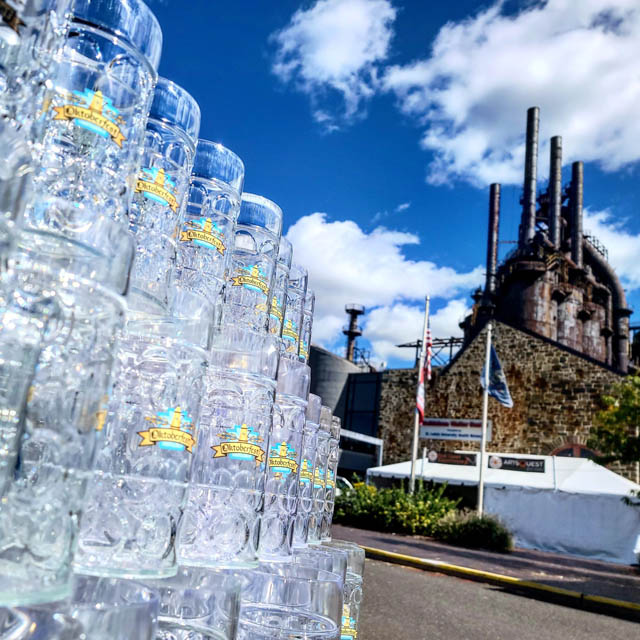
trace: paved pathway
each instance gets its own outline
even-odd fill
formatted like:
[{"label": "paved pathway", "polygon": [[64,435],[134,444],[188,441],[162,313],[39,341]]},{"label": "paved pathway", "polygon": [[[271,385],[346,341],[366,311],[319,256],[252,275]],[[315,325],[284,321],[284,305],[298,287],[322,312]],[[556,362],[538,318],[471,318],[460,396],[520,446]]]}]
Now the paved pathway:
[{"label": "paved pathway", "polygon": [[350,540],[362,545],[413,556],[506,575],[525,580],[530,580],[587,594],[640,603],[640,567],[621,565],[531,550],[518,549],[509,554],[501,554],[478,550],[472,550],[449,546],[424,537],[415,537],[382,533],[334,525],[333,536],[337,539]]},{"label": "paved pathway", "polygon": [[604,615],[577,610],[519,596],[488,585],[367,559],[364,580],[364,596],[358,634],[358,640],[636,640],[640,637],[640,624]]}]

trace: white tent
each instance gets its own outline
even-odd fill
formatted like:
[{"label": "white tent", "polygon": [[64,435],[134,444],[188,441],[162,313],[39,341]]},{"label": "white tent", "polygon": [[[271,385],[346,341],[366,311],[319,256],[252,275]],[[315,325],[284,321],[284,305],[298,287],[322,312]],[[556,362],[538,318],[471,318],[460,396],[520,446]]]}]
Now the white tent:
[{"label": "white tent", "polygon": [[[487,461],[492,456],[544,461],[544,472],[526,472],[488,466],[485,470],[485,511],[500,517],[513,533],[517,546],[569,554],[625,564],[637,562],[636,554],[640,554],[640,505],[629,506],[621,499],[640,489],[640,486],[587,459],[578,458],[487,453]],[[432,463],[427,460],[417,460],[416,477],[435,482],[462,485],[478,485],[478,466]],[[411,461],[371,468],[367,472],[367,480],[377,477],[405,478],[410,476]]]}]

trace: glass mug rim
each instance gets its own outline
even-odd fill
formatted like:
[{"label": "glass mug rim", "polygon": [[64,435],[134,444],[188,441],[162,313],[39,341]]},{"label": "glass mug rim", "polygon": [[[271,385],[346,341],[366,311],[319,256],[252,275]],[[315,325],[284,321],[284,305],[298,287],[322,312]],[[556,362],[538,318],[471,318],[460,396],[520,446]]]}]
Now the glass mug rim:
[{"label": "glass mug rim", "polygon": [[[278,258],[280,251],[279,246],[282,232],[283,212],[279,205],[273,201],[261,195],[246,192],[242,194],[240,210],[237,222],[238,227],[245,227],[259,229],[269,232],[277,238],[278,242]],[[265,213],[259,218],[255,215],[254,210]]]},{"label": "glass mug rim", "polygon": [[142,55],[149,65],[156,78],[161,54],[163,37],[162,32],[158,19],[148,6],[141,0],[75,0],[71,12],[71,23],[78,28],[92,27],[113,37],[126,41],[134,50]]},{"label": "glass mug rim", "polygon": [[[236,192],[239,197],[242,192],[244,182],[245,168],[244,163],[238,155],[220,143],[201,138],[199,138],[196,147],[196,153],[192,172],[192,176],[212,181],[216,180],[223,183]],[[223,166],[223,161],[229,166]]]},{"label": "glass mug rim", "polygon": [[[199,105],[193,96],[181,86],[167,78],[159,76],[154,91],[151,106],[149,112],[149,119],[158,121],[166,125],[177,128],[187,135],[195,152],[201,121],[201,111]],[[179,110],[178,107],[182,102],[182,106]]]},{"label": "glass mug rim", "polygon": [[285,236],[281,236],[280,240],[277,259],[277,264],[282,266],[286,268],[288,276],[291,267],[293,256],[293,248],[292,244]]}]

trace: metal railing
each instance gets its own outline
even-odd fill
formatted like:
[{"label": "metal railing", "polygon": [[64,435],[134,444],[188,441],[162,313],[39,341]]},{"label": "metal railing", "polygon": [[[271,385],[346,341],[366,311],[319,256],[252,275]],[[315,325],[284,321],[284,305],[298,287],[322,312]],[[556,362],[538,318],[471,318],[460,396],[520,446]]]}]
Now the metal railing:
[{"label": "metal railing", "polygon": [[589,244],[608,261],[608,251],[604,244],[595,236],[588,231],[583,234],[583,236],[586,242]]}]

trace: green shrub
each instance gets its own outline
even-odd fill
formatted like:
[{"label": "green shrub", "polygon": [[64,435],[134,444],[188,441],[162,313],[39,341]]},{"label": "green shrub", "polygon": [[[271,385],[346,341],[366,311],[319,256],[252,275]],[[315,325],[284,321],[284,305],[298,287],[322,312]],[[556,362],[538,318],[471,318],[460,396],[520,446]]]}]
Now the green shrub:
[{"label": "green shrub", "polygon": [[402,488],[377,488],[357,481],[353,490],[344,491],[336,500],[334,519],[336,523],[379,531],[425,535],[431,535],[433,528],[442,517],[455,509],[459,501],[444,497],[445,485],[441,485],[437,488],[426,488],[419,482],[414,495],[409,494]]},{"label": "green shrub", "polygon": [[480,516],[475,512],[471,511],[451,512],[441,518],[436,524],[432,532],[433,537],[439,540],[451,544],[471,548],[481,548],[499,552],[507,552],[513,550],[513,538],[511,533],[496,517],[487,515]]}]

